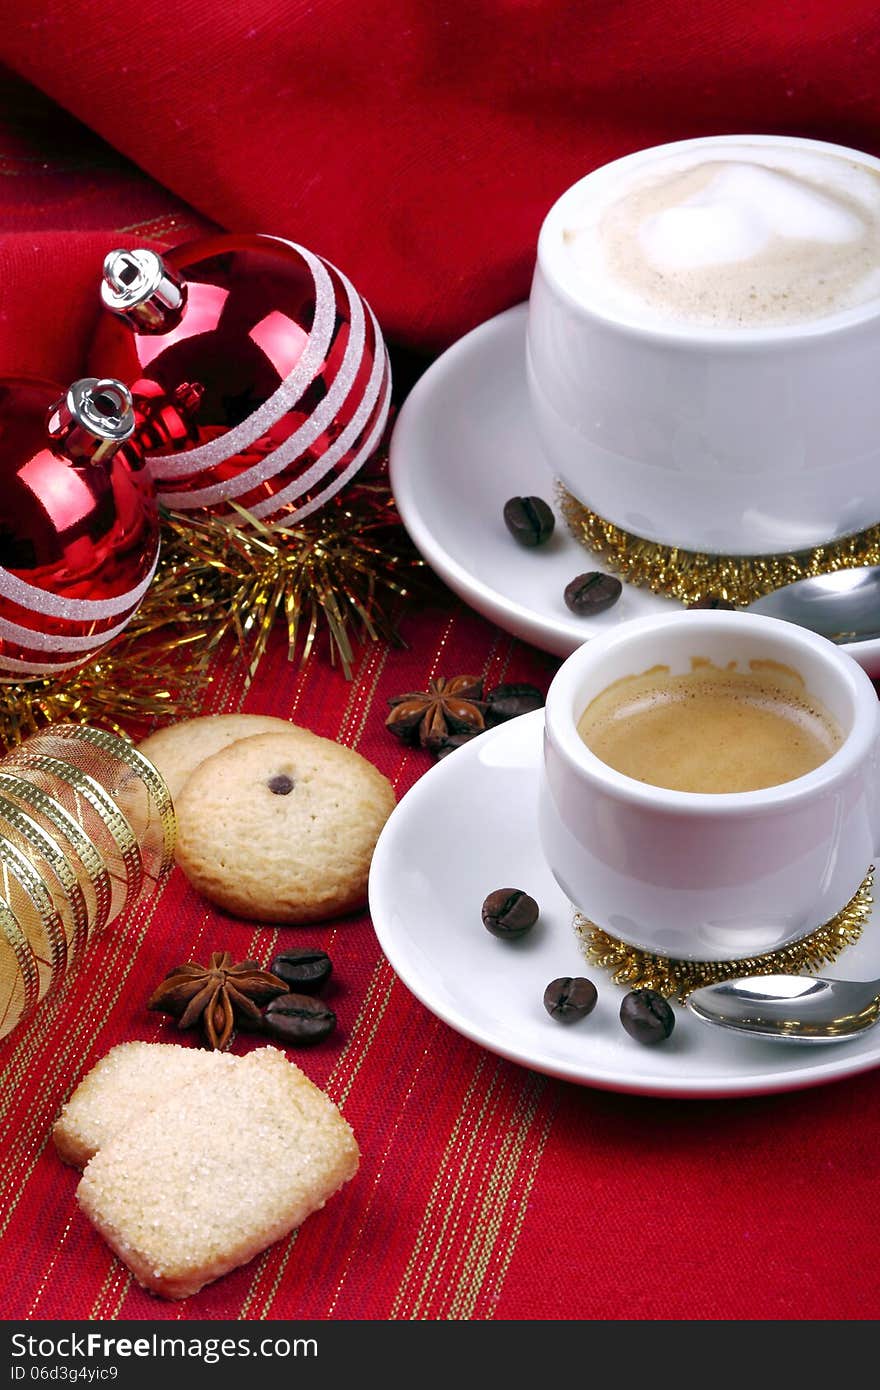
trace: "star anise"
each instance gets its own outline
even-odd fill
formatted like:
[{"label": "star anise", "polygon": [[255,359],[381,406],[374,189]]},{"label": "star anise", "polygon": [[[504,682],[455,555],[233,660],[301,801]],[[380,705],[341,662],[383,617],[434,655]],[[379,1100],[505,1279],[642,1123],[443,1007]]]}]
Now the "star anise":
[{"label": "star anise", "polygon": [[475,676],[463,675],[449,679],[441,677],[430,680],[428,691],[407,693],[390,699],[391,712],[386,720],[386,727],[403,742],[412,743],[419,742],[421,746],[437,751],[451,734],[478,734],[486,728],[482,681]]},{"label": "star anise", "polygon": [[212,953],[209,967],[191,962],[175,967],[155,990],[147,1004],[148,1009],[168,1014],[177,1019],[177,1028],[186,1029],[200,1023],[208,1047],[221,1051],[228,1043],[236,1021],[244,1026],[260,1022],[262,1016],[261,1005],[289,989],[280,978],[261,968],[257,961],[248,960],[235,966],[231,953],[225,951]]}]

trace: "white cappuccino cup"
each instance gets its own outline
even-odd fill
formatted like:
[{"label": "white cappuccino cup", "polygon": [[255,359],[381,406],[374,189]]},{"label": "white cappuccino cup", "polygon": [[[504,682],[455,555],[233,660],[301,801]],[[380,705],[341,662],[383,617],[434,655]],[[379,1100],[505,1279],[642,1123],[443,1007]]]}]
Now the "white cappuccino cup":
[{"label": "white cappuccino cup", "polygon": [[783,136],[723,136],[683,141],[637,152],[595,170],[562,195],[543,222],[529,307],[526,368],[534,421],[550,467],[569,492],[599,516],[642,538],[690,550],[729,555],[791,553],[856,533],[880,521],[880,160],[842,146]]},{"label": "white cappuccino cup", "polygon": [[[779,949],[829,921],[854,897],[880,847],[880,703],[866,672],[834,643],[792,624],[753,614],[709,610],[677,613],[626,622],[582,645],[563,663],[550,686],[546,702],[544,751],[539,783],[539,830],[543,853],[557,881],[576,909],[619,940],[661,956],[706,961],[740,959]],[[676,791],[625,775],[598,757],[577,731],[585,708],[614,683],[660,668],[673,674],[692,671],[694,661],[746,673],[768,662],[797,674],[809,694],[833,718],[840,736],[834,752],[806,774],[757,790],[717,792]]]}]

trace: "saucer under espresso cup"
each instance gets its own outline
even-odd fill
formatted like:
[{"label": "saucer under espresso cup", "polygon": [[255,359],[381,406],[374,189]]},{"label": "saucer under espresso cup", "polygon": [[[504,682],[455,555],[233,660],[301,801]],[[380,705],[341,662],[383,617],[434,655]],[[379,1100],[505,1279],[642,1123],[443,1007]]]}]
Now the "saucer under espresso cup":
[{"label": "saucer under espresso cup", "polygon": [[[584,644],[564,662],[551,684],[546,701],[544,749],[539,792],[539,826],[543,853],[558,883],[581,914],[619,940],[658,956],[701,961],[737,960],[773,951],[801,938],[836,915],[853,897],[880,847],[880,702],[863,668],[829,641],[792,624],[751,614],[706,610],[633,620]],[[671,790],[618,772],[585,745],[577,722],[596,697],[618,682],[656,669],[678,676],[700,663],[738,672],[780,668],[801,680],[806,700],[818,701],[841,733],[832,755],[804,774],[758,790],[716,792]]]},{"label": "saucer under espresso cup", "polygon": [[[402,1003],[411,1013],[420,1002],[445,1024],[481,1047],[521,1065],[579,1084],[660,1097],[736,1097],[787,1091],[855,1075],[880,1065],[880,1029],[869,1029],[842,1045],[827,1048],[781,1047],[775,1042],[708,1027],[687,1010],[676,1007],[675,1033],[660,1047],[640,1047],[621,1027],[618,1011],[629,984],[616,982],[584,954],[584,940],[573,927],[571,904],[546,865],[536,834],[537,795],[544,729],[543,709],[492,728],[428,770],[402,798],[380,834],[370,869],[370,914],[380,946],[392,969],[415,999]],[[540,918],[534,929],[516,941],[500,941],[483,926],[479,908],[487,892],[512,882],[539,902]],[[550,1016],[543,1004],[544,988],[554,978],[587,974],[597,984],[599,1000],[588,1020],[569,1026]],[[821,971],[863,981],[880,977],[880,910],[876,907],[860,936],[846,945],[845,960]],[[475,816],[456,813],[464,806],[486,807],[489,813]]]},{"label": "saucer under espresso cup", "polygon": [[864,530],[880,522],[880,393],[876,389],[876,365],[880,357],[880,160],[846,147],[788,136],[719,136],[683,141],[640,151],[594,170],[562,195],[543,221],[529,309],[527,371],[534,422],[550,467],[572,495],[599,516],[639,538],[691,551],[740,556],[802,551]]}]

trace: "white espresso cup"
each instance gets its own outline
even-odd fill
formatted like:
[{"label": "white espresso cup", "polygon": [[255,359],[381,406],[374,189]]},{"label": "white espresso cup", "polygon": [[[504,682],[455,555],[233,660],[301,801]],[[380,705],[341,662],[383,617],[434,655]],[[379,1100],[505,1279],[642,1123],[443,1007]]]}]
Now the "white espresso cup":
[{"label": "white espresso cup", "polygon": [[[833,918],[854,896],[880,848],[880,703],[865,670],[831,642],[795,625],[748,613],[702,610],[629,621],[581,646],[562,664],[548,691],[539,797],[539,827],[543,853],[557,881],[576,909],[621,941],[662,956],[707,961],[739,959],[775,950],[804,936]],[[760,790],[726,793],[682,792],[644,783],[614,770],[587,747],[578,732],[578,720],[592,700],[616,681],[661,666],[676,674],[691,671],[694,658],[749,672],[751,662],[775,662],[794,670],[840,728],[843,742],[827,760],[806,775]]]},{"label": "white espresso cup", "polygon": [[[546,215],[540,234],[528,316],[527,375],[535,426],[551,469],[572,495],[606,520],[651,542],[730,556],[799,551],[866,529],[880,521],[880,160],[842,146],[784,136],[718,136],[645,149],[598,168],[565,192]],[[707,188],[682,193],[682,205],[646,216],[637,236],[608,227],[608,216],[625,192],[696,164],[711,171]],[[641,298],[613,259],[627,244],[649,256],[650,286],[676,283],[674,306]],[[791,251],[803,259],[803,274],[778,270],[778,259]],[[762,300],[748,287],[754,264]]]}]

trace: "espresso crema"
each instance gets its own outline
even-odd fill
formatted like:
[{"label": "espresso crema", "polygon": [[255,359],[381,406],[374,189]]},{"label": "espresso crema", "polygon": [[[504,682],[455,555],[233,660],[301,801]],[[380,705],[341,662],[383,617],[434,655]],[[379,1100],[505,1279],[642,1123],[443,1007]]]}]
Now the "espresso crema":
[{"label": "espresso crema", "polygon": [[706,793],[747,792],[781,784],[805,775],[829,759],[841,745],[844,736],[832,715],[808,690],[799,672],[774,662],[752,662],[747,670],[717,666],[695,657],[690,672],[673,673],[663,665],[617,681],[591,701],[578,721],[578,732],[589,749],[607,765],[630,778],[670,790]]},{"label": "espresso crema", "polygon": [[688,325],[725,329],[799,325],[880,300],[880,176],[870,164],[822,149],[812,149],[780,143],[712,142],[621,167],[607,166],[577,187],[562,228],[563,256],[570,291],[589,306],[653,326]]}]

